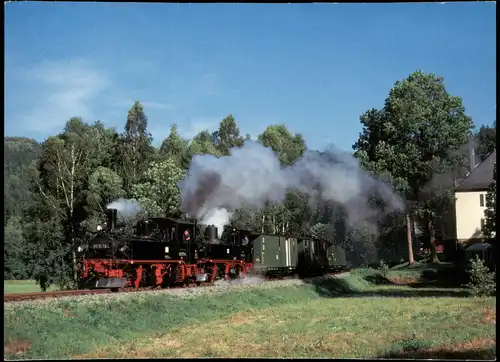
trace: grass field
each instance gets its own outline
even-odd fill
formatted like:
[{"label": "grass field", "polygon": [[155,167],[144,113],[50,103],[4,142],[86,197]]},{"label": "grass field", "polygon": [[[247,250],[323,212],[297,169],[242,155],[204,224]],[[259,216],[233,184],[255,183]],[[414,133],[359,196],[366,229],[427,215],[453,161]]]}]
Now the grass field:
[{"label": "grass field", "polygon": [[[39,285],[33,280],[5,280],[4,283],[4,294],[27,293],[37,292],[41,292]],[[55,286],[49,288],[49,291],[58,290]]]},{"label": "grass field", "polygon": [[495,327],[496,313],[495,298],[474,299],[466,297],[463,290],[446,288],[420,288],[398,285],[376,285],[367,281],[368,271],[360,271],[343,278],[327,278],[313,283],[264,289],[259,286],[217,295],[182,298],[171,296],[165,293],[132,295],[120,300],[89,297],[85,302],[70,300],[39,304],[35,302],[21,306],[6,305],[4,316],[4,351],[7,359],[40,358],[76,358],[203,357],[356,357],[463,358],[486,359],[495,357]]}]

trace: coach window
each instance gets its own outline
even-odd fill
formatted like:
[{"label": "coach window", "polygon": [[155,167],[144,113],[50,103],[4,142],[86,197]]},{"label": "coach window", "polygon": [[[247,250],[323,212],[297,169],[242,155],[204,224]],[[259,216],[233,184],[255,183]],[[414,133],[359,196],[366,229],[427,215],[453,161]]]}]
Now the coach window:
[{"label": "coach window", "polygon": [[482,207],[486,206],[484,204],[484,194],[480,194],[480,206]]},{"label": "coach window", "polygon": [[481,231],[484,231],[485,225],[485,219],[483,218],[480,219]]}]

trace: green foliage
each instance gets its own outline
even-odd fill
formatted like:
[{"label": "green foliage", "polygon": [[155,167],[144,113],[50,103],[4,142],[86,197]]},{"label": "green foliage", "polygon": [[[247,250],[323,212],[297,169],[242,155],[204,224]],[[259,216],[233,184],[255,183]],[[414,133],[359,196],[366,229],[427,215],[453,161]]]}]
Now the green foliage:
[{"label": "green foliage", "polygon": [[57,216],[55,216],[45,221],[39,219],[32,221],[26,225],[25,238],[31,242],[26,250],[29,256],[32,266],[32,273],[31,277],[37,281],[44,292],[50,285],[56,284],[64,288],[69,288],[73,286],[73,271],[71,246],[65,243],[64,232],[61,221]]},{"label": "green foliage", "polygon": [[179,216],[180,191],[178,184],[184,175],[184,170],[173,160],[169,158],[163,161],[155,161],[150,164],[148,169],[144,175],[144,181],[133,186],[132,193],[133,196],[147,212],[149,217]]},{"label": "green foliage", "polygon": [[258,136],[258,139],[264,146],[269,147],[276,153],[283,165],[288,165],[292,164],[302,156],[306,149],[305,139],[299,134],[292,135],[285,125],[281,124],[281,125],[269,125],[262,134]]},{"label": "green foliage", "polygon": [[33,191],[30,187],[32,168],[40,154],[41,148],[39,144],[34,140],[22,137],[5,137],[4,140],[4,279],[12,279],[25,278],[29,277],[31,272],[30,261],[26,251],[27,242],[22,233],[26,222],[25,217],[26,213],[32,208],[34,201],[34,196]]},{"label": "green foliage", "polygon": [[234,117],[230,114],[222,120],[219,126],[219,129],[213,132],[212,137],[213,142],[218,151],[223,155],[230,155],[230,149],[234,147],[241,147],[244,142],[244,138],[240,136],[240,132]]},{"label": "green foliage", "polygon": [[188,147],[188,151],[190,156],[208,154],[216,156],[222,156],[222,154],[213,142],[213,138],[211,133],[207,129],[199,133],[193,138]]},{"label": "green foliage", "polygon": [[355,229],[351,229],[347,234],[345,245],[347,250],[347,255],[351,265],[354,267],[365,266],[378,261],[379,259],[378,251],[376,247],[377,237],[377,232],[374,225],[366,223],[359,223]]},{"label": "green foliage", "polygon": [[151,144],[152,142],[152,136],[147,130],[148,121],[140,102],[135,102],[131,109],[129,110],[125,127],[125,131],[120,137],[119,153],[122,164],[118,171],[124,182],[125,190],[128,194],[131,192],[133,185],[137,183],[153,158],[155,151]]},{"label": "green foliage", "polygon": [[396,342],[393,346],[394,350],[398,351],[400,350],[404,352],[416,352],[416,351],[430,347],[433,343],[432,341],[426,340],[420,340],[412,338],[408,339]]},{"label": "green foliage", "polygon": [[386,173],[394,179],[401,192],[413,201],[418,201],[419,192],[436,174],[453,168],[459,161],[454,152],[467,142],[472,126],[471,118],[466,115],[460,98],[448,94],[443,83],[443,78],[416,71],[405,80],[396,82],[389,95],[382,110],[371,110],[362,115],[360,119],[363,126],[363,130],[353,148],[360,159],[371,169],[378,173]]},{"label": "green foliage", "polygon": [[[430,240],[434,237],[435,221],[434,215],[438,214],[452,203],[452,193],[446,190],[450,186],[434,182],[436,177],[453,170],[462,165],[463,160],[458,151],[467,143],[473,126],[471,118],[466,115],[461,99],[448,93],[444,87],[443,78],[417,71],[402,81],[397,81],[386,99],[384,108],[380,110],[373,109],[368,111],[359,118],[364,128],[353,148],[362,165],[375,173],[392,181],[396,188],[408,201],[408,211],[415,216],[421,218]],[[433,256],[437,261],[437,255],[433,249]]]},{"label": "green foliage", "polygon": [[470,282],[466,285],[471,295],[479,297],[493,295],[496,291],[496,279],[495,272],[491,272],[482,259],[477,256],[469,261],[471,265],[468,271],[470,278]]},{"label": "green foliage", "polygon": [[182,169],[187,169],[189,165],[189,161],[188,141],[182,138],[178,133],[177,129],[177,125],[173,124],[171,128],[169,136],[164,140],[160,148],[160,156],[164,159],[169,158],[175,161]]},{"label": "green foliage", "polygon": [[32,203],[32,194],[29,188],[30,184],[30,168],[36,161],[40,154],[41,148],[39,144],[34,140],[22,137],[4,137],[4,226],[10,217],[15,216],[22,216]]},{"label": "green foliage", "polygon": [[479,145],[477,152],[480,157],[480,161],[484,161],[488,155],[496,149],[496,121],[494,120],[493,127],[482,125],[476,135],[477,140]]},{"label": "green foliage", "polygon": [[389,267],[383,260],[380,260],[378,269],[384,277],[387,277],[387,275],[389,271],[390,268]]},{"label": "green foliage", "polygon": [[29,277],[29,261],[26,248],[27,244],[24,238],[22,230],[23,228],[22,218],[18,216],[13,216],[8,219],[7,223],[4,227],[4,279],[25,279]]},{"label": "green foliage", "polygon": [[[222,120],[216,130],[204,130],[190,140],[182,139],[175,124],[158,151],[153,147],[146,114],[140,102],[135,102],[129,110],[122,135],[112,128],[107,128],[99,121],[89,124],[76,117],[69,120],[62,131],[41,144],[22,138],[5,138],[4,187],[5,277],[19,277],[24,269],[44,287],[55,284],[66,286],[71,284],[75,267],[73,259],[74,247],[101,223],[105,205],[121,197],[138,199],[150,216],[179,216],[179,182],[188,168],[192,157],[209,154],[218,157],[229,155],[233,147],[241,147],[250,136],[243,137],[233,116],[229,115]],[[382,110],[370,110],[360,117],[364,128],[354,148],[361,164],[371,171],[394,182],[399,192],[407,196],[414,211],[414,216],[433,221],[433,216],[446,211],[452,200],[450,193],[435,177],[458,163],[458,150],[470,134],[470,118],[465,115],[460,99],[447,94],[440,77],[417,72],[393,87]],[[346,260],[354,265],[378,260],[378,239],[369,226],[358,225],[357,230],[346,230],[344,210],[332,203],[314,202],[305,194],[297,190],[288,190],[284,202],[277,204],[267,204],[259,210],[237,209],[230,222],[237,227],[270,233],[284,233],[288,235],[309,235],[332,241],[346,250]],[[294,164],[307,150],[305,139],[282,124],[268,126],[257,140],[275,152],[282,165]],[[491,132],[483,127],[478,134],[487,149],[491,148]],[[398,217],[387,229],[398,230],[402,223]],[[496,196],[490,196],[489,206],[495,204]],[[401,239],[399,232],[392,239]]]},{"label": "green foliage", "polygon": [[99,166],[89,177],[88,183],[87,200],[86,211],[87,209],[87,219],[82,222],[83,225],[87,234],[96,230],[97,226],[102,223],[103,218],[106,205],[117,199],[125,196],[125,192],[123,188],[123,180],[117,173],[110,169],[105,167]]},{"label": "green foliage", "polygon": [[310,232],[313,237],[316,238],[323,240],[327,240],[330,238],[331,226],[327,224],[319,223],[318,223],[310,227]]},{"label": "green foliage", "polygon": [[490,238],[494,237],[496,234],[496,173],[496,162],[494,166],[493,176],[493,180],[489,187],[486,197],[486,208],[484,212],[485,216],[485,223],[483,231],[483,236]]}]

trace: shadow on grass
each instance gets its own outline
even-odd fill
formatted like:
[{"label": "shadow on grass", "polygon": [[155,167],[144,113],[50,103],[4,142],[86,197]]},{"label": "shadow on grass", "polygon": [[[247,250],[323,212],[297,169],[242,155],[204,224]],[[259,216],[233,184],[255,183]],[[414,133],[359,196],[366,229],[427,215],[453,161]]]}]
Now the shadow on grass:
[{"label": "shadow on grass", "polygon": [[326,298],[333,297],[365,297],[369,296],[392,297],[469,297],[468,291],[447,289],[434,289],[404,288],[395,286],[389,289],[377,289],[364,278],[357,276],[348,276],[341,278],[322,278],[310,280],[307,282],[313,285],[318,295]]},{"label": "shadow on grass", "polygon": [[376,358],[391,359],[442,359],[465,360],[496,360],[496,349],[492,347],[488,348],[458,351],[444,349],[436,350],[419,350],[395,351],[378,357]]}]

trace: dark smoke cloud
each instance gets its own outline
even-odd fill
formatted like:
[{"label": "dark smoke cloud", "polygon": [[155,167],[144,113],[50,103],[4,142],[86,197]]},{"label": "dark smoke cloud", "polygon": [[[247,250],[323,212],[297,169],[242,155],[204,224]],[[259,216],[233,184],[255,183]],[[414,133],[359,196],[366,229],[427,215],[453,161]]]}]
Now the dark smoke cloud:
[{"label": "dark smoke cloud", "polygon": [[[187,175],[179,184],[181,191],[181,210],[205,223],[215,224],[220,227],[227,224],[232,213],[239,208],[259,209],[267,202],[282,202],[288,189],[295,188],[310,195],[311,207],[321,201],[333,201],[343,206],[346,211],[348,224],[353,224],[362,220],[372,219],[378,215],[403,209],[403,202],[392,190],[388,184],[375,178],[360,168],[358,161],[352,155],[332,147],[324,152],[308,151],[292,166],[282,167],[277,157],[272,150],[256,142],[248,141],[240,148],[232,148],[232,155],[218,158],[211,155],[197,155],[193,157]],[[377,198],[380,205],[375,207],[372,199]]]}]

